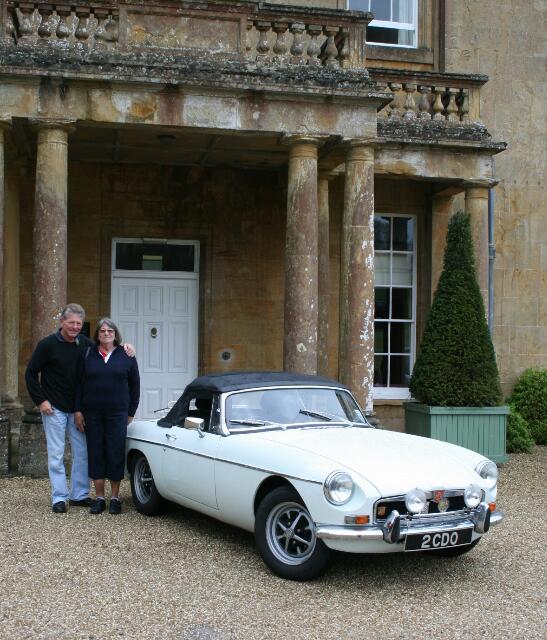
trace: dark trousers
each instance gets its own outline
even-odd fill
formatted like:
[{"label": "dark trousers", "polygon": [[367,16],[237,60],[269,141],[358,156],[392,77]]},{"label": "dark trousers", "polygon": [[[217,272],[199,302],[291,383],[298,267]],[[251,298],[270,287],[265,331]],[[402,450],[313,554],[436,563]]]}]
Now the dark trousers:
[{"label": "dark trousers", "polygon": [[118,481],[123,478],[125,465],[125,441],[127,430],[127,412],[95,411],[85,411],[84,415],[86,426],[86,435],[88,454],[88,472],[91,479],[97,480],[107,478],[112,481]]}]

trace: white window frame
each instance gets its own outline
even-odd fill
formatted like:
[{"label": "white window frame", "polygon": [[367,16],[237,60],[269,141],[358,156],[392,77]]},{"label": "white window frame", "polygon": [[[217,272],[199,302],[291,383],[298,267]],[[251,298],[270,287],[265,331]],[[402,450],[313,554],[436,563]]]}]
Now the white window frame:
[{"label": "white window frame", "polygon": [[[418,0],[413,0],[412,23],[407,23],[374,19],[370,22],[369,27],[375,27],[409,31],[413,32],[413,44],[409,45],[377,42],[368,42],[368,44],[385,47],[410,48],[417,48],[418,38]],[[346,5],[347,9],[352,9],[351,4],[353,0],[346,0]],[[372,0],[368,0],[368,12],[370,9]],[[392,5],[389,6],[392,10]]]},{"label": "white window frame", "polygon": [[[398,217],[413,219],[413,246],[412,255],[413,259],[412,280],[412,317],[410,321],[404,320],[379,319],[378,321],[385,321],[390,324],[393,322],[403,322],[411,325],[411,342],[409,354],[400,354],[410,356],[410,375],[414,366],[416,351],[416,318],[417,296],[417,216],[410,214],[375,212],[374,216],[395,218]],[[408,387],[373,386],[373,400],[403,400],[410,399],[411,395]],[[391,248],[388,250],[375,250],[375,253],[387,255],[400,254],[407,254],[411,252],[395,251]],[[389,386],[389,358],[392,354],[390,350],[390,344],[391,332],[388,330],[388,349],[387,353],[382,352],[382,355],[388,355],[388,371],[387,378]],[[393,261],[390,259],[390,285],[381,285],[381,288],[393,288],[391,273]],[[392,246],[393,230],[393,225],[391,225],[390,247]],[[394,288],[406,288],[398,285]],[[390,303],[390,316],[392,307]],[[374,352],[374,356],[380,355]]]}]

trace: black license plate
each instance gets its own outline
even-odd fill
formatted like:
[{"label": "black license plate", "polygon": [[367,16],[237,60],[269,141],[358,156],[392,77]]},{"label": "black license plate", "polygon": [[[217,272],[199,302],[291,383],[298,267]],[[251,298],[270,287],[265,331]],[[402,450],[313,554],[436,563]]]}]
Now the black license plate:
[{"label": "black license plate", "polygon": [[405,551],[424,551],[454,547],[471,543],[472,533],[472,528],[467,528],[453,531],[445,531],[417,534],[407,534],[405,542]]}]

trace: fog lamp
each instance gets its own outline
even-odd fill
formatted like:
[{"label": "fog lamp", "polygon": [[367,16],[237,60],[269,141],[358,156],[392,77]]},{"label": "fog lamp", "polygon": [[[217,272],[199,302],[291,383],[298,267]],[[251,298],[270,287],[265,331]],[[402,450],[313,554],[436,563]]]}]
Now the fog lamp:
[{"label": "fog lamp", "polygon": [[482,499],[482,490],[478,486],[474,484],[470,484],[465,490],[464,495],[464,502],[468,508],[475,508],[481,503]]},{"label": "fog lamp", "polygon": [[423,512],[427,504],[427,498],[425,492],[419,488],[415,488],[406,494],[405,499],[405,504],[407,509],[409,513],[413,514],[417,514]]}]

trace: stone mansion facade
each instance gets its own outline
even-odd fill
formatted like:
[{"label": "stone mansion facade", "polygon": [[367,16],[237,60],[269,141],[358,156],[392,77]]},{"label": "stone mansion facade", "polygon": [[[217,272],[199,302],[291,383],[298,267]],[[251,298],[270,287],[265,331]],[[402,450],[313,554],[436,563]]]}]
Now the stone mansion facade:
[{"label": "stone mansion facade", "polygon": [[492,330],[504,392],[509,392],[517,376],[528,366],[547,366],[547,229],[544,206],[545,76],[541,61],[545,3],[424,0],[300,0],[266,3],[250,0],[105,0],[44,3],[0,0],[0,404],[5,446],[29,402],[22,375],[36,341],[56,329],[58,312],[67,301],[83,304],[91,332],[98,319],[108,314],[120,325],[124,339],[136,345],[142,378],[141,416],[149,416],[175,398],[197,374],[235,370],[286,369],[338,378],[351,387],[361,404],[390,428],[403,429],[402,407],[428,309],[441,271],[447,222],[455,210],[465,208],[471,215],[478,278]]}]

